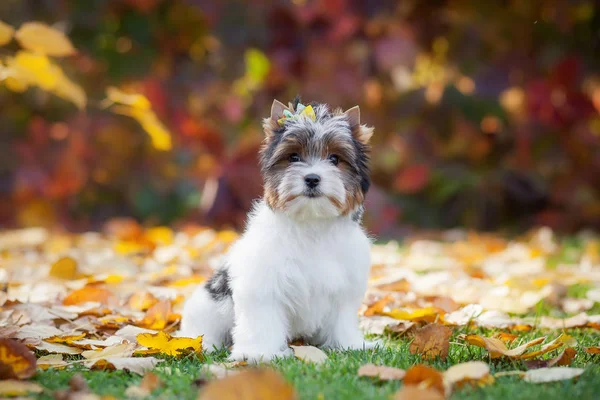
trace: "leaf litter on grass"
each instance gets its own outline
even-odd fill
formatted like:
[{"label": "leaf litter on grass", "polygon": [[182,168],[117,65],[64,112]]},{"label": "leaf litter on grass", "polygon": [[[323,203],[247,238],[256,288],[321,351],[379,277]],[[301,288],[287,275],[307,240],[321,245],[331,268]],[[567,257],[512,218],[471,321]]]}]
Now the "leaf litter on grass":
[{"label": "leaf litter on grass", "polygon": [[[15,341],[29,350],[37,350],[37,369],[65,369],[74,365],[96,369],[119,369],[144,374],[162,360],[154,356],[183,357],[202,352],[201,338],[181,338],[176,335],[184,300],[222,263],[224,254],[237,237],[237,233],[187,224],[176,232],[167,227],[145,228],[129,218],[108,221],[102,232],[79,234],[59,233],[37,228],[0,232],[0,276],[6,290],[0,293],[0,339]],[[388,335],[410,341],[409,352],[423,360],[448,360],[454,345],[483,347],[491,357],[520,360],[526,368],[537,369],[570,365],[580,351],[598,355],[597,347],[578,348],[568,335],[571,329],[600,329],[600,318],[590,306],[600,299],[598,256],[582,250],[576,262],[572,256],[562,264],[555,261],[563,243],[545,228],[511,241],[488,235],[465,233],[448,240],[442,233],[436,238],[414,238],[401,247],[395,242],[374,246],[372,252],[373,266],[367,294],[360,312],[360,326],[366,333]],[[360,374],[382,380],[403,374],[391,366],[366,365]],[[451,374],[465,374],[464,382],[490,383],[474,376],[484,371],[480,364],[466,365],[458,364]],[[409,382],[423,380],[411,389],[426,392],[433,390],[427,382],[435,373],[425,370],[407,371]],[[309,362],[321,363],[328,355],[307,345],[294,349],[296,356]],[[541,303],[550,304],[552,315],[536,315]],[[493,329],[493,336],[471,332],[474,328]],[[451,343],[450,337],[460,331],[464,344]],[[527,331],[544,329],[544,337],[530,337]],[[449,378],[440,371],[443,387],[447,392]],[[120,100],[131,102],[142,101],[134,97]],[[221,372],[212,375],[225,377],[231,374]],[[598,238],[588,237],[587,242],[598,242]]]}]

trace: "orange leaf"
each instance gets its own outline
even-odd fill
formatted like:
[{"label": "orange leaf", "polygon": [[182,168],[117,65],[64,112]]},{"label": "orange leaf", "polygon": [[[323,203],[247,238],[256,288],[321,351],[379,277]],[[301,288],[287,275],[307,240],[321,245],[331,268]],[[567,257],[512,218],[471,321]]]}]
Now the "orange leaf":
[{"label": "orange leaf", "polygon": [[128,301],[128,306],[134,309],[143,311],[147,310],[156,304],[159,300],[149,292],[143,292],[141,293],[136,293],[131,296]]},{"label": "orange leaf", "polygon": [[409,348],[411,354],[420,354],[425,359],[432,359],[439,357],[443,360],[447,359],[449,348],[449,340],[452,333],[451,329],[440,324],[435,323],[427,325],[422,328],[416,330],[414,334],[414,339]]},{"label": "orange leaf", "polygon": [[418,364],[407,370],[404,379],[404,384],[408,386],[414,385],[423,388],[429,388],[439,393],[444,397],[445,389],[443,379],[443,375],[435,369],[422,364]]},{"label": "orange leaf", "polygon": [[0,379],[10,379],[14,378],[21,379],[27,379],[35,374],[36,366],[36,359],[33,353],[23,344],[11,339],[0,339]]},{"label": "orange leaf", "polygon": [[599,347],[591,346],[593,347],[589,347],[585,348],[585,352],[589,354],[594,354],[592,355],[600,354],[600,347]]},{"label": "orange leaf", "polygon": [[402,380],[407,372],[403,370],[398,368],[383,366],[379,366],[372,364],[365,364],[359,368],[357,373],[360,377],[364,376],[377,378],[382,381],[397,380]]},{"label": "orange leaf", "polygon": [[246,370],[234,375],[230,375],[222,379],[214,381],[206,385],[201,391],[198,398],[200,400],[235,400],[239,399],[250,400],[295,400],[297,397],[292,386],[275,371],[268,369]]},{"label": "orange leaf", "polygon": [[470,344],[487,349],[491,358],[498,358],[504,356],[515,358],[520,358],[523,353],[530,347],[542,343],[545,339],[545,337],[538,338],[512,349],[508,349],[505,344],[501,340],[494,338],[489,338],[477,335],[467,335],[463,338]]},{"label": "orange leaf", "polygon": [[171,310],[171,305],[170,301],[166,300],[161,300],[148,309],[143,319],[139,321],[136,325],[149,329],[160,330],[165,329],[170,322]]},{"label": "orange leaf", "polygon": [[440,393],[436,390],[429,388],[422,388],[418,386],[407,386],[405,385],[395,394],[393,399],[396,400],[443,400],[445,399],[444,395]]},{"label": "orange leaf", "polygon": [[392,297],[388,295],[372,304],[367,309],[364,313],[364,316],[372,316],[374,315],[383,313],[383,310],[386,305],[393,301]]},{"label": "orange leaf", "polygon": [[113,294],[108,290],[100,287],[92,286],[87,286],[80,289],[74,291],[69,294],[63,301],[63,305],[75,305],[88,302],[98,302],[102,304],[108,304],[112,302],[113,298]]},{"label": "orange leaf", "polygon": [[410,311],[398,309],[394,309],[389,312],[383,314],[399,320],[422,321],[430,322],[434,322],[437,318],[441,311],[437,308],[433,307],[427,307],[422,309],[410,310]]}]

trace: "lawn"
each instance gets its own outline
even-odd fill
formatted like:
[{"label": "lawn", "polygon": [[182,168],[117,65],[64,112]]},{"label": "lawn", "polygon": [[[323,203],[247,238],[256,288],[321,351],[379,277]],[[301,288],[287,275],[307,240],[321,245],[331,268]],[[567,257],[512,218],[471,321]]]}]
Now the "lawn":
[{"label": "lawn", "polygon": [[[402,386],[400,381],[380,382],[372,378],[357,376],[357,370],[362,364],[371,363],[407,369],[416,364],[424,362],[419,355],[410,354],[408,349],[410,340],[387,337],[385,348],[371,351],[328,352],[329,360],[319,366],[292,358],[278,360],[272,363],[273,367],[282,373],[286,380],[292,383],[301,399],[389,399]],[[576,380],[539,384],[527,383],[517,376],[498,377],[494,383],[480,387],[467,386],[454,392],[451,399],[563,399],[567,398],[588,399],[597,398],[600,388],[600,356],[589,355],[579,351],[571,366],[586,368],[586,372]],[[195,399],[209,377],[203,370],[204,363],[218,363],[226,360],[227,352],[223,351],[218,354],[206,356],[204,360],[196,356],[189,356],[182,359],[168,358],[153,371],[161,378],[164,385],[153,392],[151,398],[170,398]],[[39,398],[50,399],[54,390],[67,388],[70,378],[76,373],[83,374],[93,393],[123,398],[126,388],[141,381],[141,376],[121,371],[92,371],[82,368],[75,368],[71,370],[49,370],[39,372],[35,380],[47,389]],[[484,349],[466,345],[456,337],[461,333],[466,333],[466,329],[457,329],[453,334],[447,361],[434,360],[425,363],[443,371],[452,365],[473,360],[489,361],[492,373],[503,371],[526,370],[520,361],[499,361],[491,360]],[[568,333],[579,341],[577,349],[599,344],[600,336],[593,329],[572,329]],[[533,330],[520,336],[518,340],[525,341],[541,336],[548,335],[550,339],[559,335],[556,331]],[[495,332],[485,329],[478,329],[469,332],[490,336]]]},{"label": "lawn", "polygon": [[[408,240],[404,243],[377,244],[373,249],[373,263],[369,289],[360,313],[370,322],[385,321],[385,330],[380,326],[385,346],[372,351],[327,352],[327,360],[318,365],[294,358],[276,360],[269,365],[291,384],[300,399],[391,399],[402,387],[404,380],[385,381],[358,375],[357,371],[365,364],[383,365],[409,371],[414,365],[425,364],[439,371],[470,361],[482,361],[489,370],[486,381],[470,379],[469,384],[453,387],[451,399],[509,398],[516,399],[597,398],[600,391],[600,355],[590,353],[600,352],[600,238],[589,236],[559,238],[544,230],[510,240],[490,235],[468,234],[461,238],[430,240]],[[145,397],[194,399],[217,380],[207,372],[207,364],[222,365],[229,354],[224,350],[214,355],[201,352],[198,338],[182,339],[186,343],[170,351],[168,334],[177,331],[182,304],[199,283],[204,281],[238,234],[195,227],[179,233],[163,227],[148,229],[119,225],[121,231],[89,235],[73,235],[34,230],[14,231],[0,235],[6,249],[0,253],[0,268],[7,285],[0,294],[0,379],[6,379],[18,364],[6,358],[6,349],[20,347],[19,354],[29,354],[28,368],[17,377],[34,384],[38,398],[67,398],[59,393],[68,388],[74,374],[84,378],[94,399],[128,398],[127,390],[154,375],[146,373],[150,367],[161,383]],[[576,356],[563,359],[559,365],[585,369],[576,379],[539,384],[526,382],[519,374],[502,373],[536,369],[521,356],[539,363],[556,357],[567,349]],[[538,338],[546,337],[523,355],[491,357],[492,349],[479,347],[473,335],[479,335],[483,344],[496,339],[511,349]],[[439,341],[444,350],[426,358],[427,352],[416,344],[428,337],[426,345]],[[532,353],[547,348],[561,335],[562,341],[548,351]],[[433,326],[435,335],[422,334]],[[249,371],[243,365],[235,370]]]}]

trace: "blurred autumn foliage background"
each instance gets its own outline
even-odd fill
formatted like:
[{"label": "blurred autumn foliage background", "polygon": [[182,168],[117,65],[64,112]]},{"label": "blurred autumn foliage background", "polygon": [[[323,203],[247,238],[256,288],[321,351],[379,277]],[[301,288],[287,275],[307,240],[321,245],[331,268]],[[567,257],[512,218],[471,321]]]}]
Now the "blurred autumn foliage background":
[{"label": "blurred autumn foliage background", "polygon": [[[480,229],[520,229],[543,224],[563,231],[600,227],[600,10],[592,0],[404,1],[370,0],[221,1],[201,0],[1,0],[0,19],[16,29],[27,21],[41,21],[67,34],[78,52],[53,61],[87,94],[87,105],[82,109],[38,87],[17,91],[5,78],[0,90],[0,227],[43,225],[75,230],[94,229],[113,216],[132,216],[148,224],[174,224],[187,220],[218,226],[242,226],[247,209],[262,190],[256,155],[262,136],[259,121],[268,114],[273,97],[287,103],[299,92],[305,101],[319,101],[346,108],[360,104],[363,122],[376,126],[372,165],[374,185],[368,197],[367,227],[378,236],[392,237],[410,228],[445,228],[459,226]],[[145,95],[170,138],[158,142],[151,126],[105,107],[108,87]],[[3,63],[20,48],[14,40],[0,48]]]}]

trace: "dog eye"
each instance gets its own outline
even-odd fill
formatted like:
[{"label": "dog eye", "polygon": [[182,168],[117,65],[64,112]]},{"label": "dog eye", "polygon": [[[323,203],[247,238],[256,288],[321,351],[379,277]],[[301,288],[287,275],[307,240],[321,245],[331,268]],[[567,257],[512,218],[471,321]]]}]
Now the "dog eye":
[{"label": "dog eye", "polygon": [[333,154],[328,156],[328,160],[335,166],[337,166],[339,163],[339,157],[337,155]]},{"label": "dog eye", "polygon": [[301,159],[298,153],[293,153],[288,157],[289,162],[293,163],[301,161]]}]

